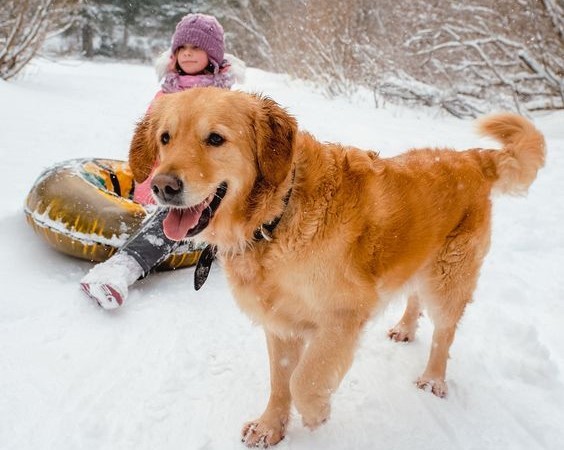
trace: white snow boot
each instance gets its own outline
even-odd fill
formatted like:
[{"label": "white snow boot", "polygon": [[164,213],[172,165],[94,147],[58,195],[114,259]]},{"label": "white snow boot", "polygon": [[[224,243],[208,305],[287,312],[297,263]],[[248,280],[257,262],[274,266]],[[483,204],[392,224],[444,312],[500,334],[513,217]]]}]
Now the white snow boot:
[{"label": "white snow boot", "polygon": [[143,269],[134,258],[125,253],[118,253],[106,261],[98,264],[85,275],[80,282],[81,290],[105,309],[114,309],[122,305],[125,301],[128,294],[128,287],[132,285],[135,281],[143,275]]}]

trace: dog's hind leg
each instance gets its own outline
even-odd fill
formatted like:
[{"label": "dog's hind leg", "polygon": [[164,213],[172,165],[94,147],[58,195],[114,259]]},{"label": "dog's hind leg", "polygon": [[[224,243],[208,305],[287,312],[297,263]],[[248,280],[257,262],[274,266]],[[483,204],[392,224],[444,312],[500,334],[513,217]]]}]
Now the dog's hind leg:
[{"label": "dog's hind leg", "polygon": [[266,409],[260,418],[245,424],[242,430],[242,441],[249,447],[267,447],[275,444],[284,438],[291,407],[290,378],[299,360],[304,345],[302,339],[282,339],[266,330],[267,343],[270,363],[271,389],[270,398]]},{"label": "dog's hind leg", "polygon": [[419,299],[417,294],[413,294],[408,297],[406,309],[400,321],[392,328],[388,332],[388,337],[397,342],[410,342],[414,340],[418,322],[418,320],[421,314],[421,308]]},{"label": "dog's hind leg", "polygon": [[416,382],[418,387],[427,390],[440,397],[445,397],[447,393],[447,387],[445,379],[447,362],[450,347],[453,341],[457,325],[464,311],[466,305],[471,301],[476,286],[481,264],[489,246],[489,215],[481,215],[478,219],[468,218],[449,236],[430,269],[428,280],[428,296],[422,299],[434,324],[434,329],[430,354],[427,366],[423,374]]}]

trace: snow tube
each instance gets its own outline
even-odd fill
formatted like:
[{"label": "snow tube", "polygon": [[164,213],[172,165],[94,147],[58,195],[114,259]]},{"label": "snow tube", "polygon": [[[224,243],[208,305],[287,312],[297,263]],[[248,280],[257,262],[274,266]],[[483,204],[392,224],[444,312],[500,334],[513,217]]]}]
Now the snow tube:
[{"label": "snow tube", "polygon": [[[142,205],[132,200],[135,184],[131,170],[125,161],[106,159],[77,159],[61,163],[43,172],[35,182],[27,197],[24,208],[27,221],[38,235],[54,248],[63,253],[83,259],[98,262],[108,259],[134,233],[138,230],[149,211]],[[197,247],[190,241],[186,241],[156,269],[161,270],[170,270],[193,265],[197,262],[203,246]]]}]

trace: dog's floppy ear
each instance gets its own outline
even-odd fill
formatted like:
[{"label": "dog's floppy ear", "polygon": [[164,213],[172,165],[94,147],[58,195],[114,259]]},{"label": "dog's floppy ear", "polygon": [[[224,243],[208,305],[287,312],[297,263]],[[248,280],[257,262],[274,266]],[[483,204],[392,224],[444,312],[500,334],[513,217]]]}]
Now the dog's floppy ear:
[{"label": "dog's floppy ear", "polygon": [[129,164],[134,176],[135,180],[140,183],[146,180],[151,173],[157,156],[158,149],[155,135],[153,129],[151,117],[151,113],[149,111],[137,125],[130,145],[129,156]]},{"label": "dog's floppy ear", "polygon": [[275,102],[269,98],[262,97],[258,97],[260,104],[260,110],[255,119],[255,128],[257,143],[257,158],[260,175],[266,183],[273,186],[277,186],[283,182],[291,168],[293,154],[297,131],[297,121]]}]

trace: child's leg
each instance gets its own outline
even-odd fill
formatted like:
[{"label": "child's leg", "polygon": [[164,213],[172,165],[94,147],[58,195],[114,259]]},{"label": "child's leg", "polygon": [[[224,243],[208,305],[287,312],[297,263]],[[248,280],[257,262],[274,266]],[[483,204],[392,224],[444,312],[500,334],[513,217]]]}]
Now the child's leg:
[{"label": "child's leg", "polygon": [[118,252],[106,261],[95,266],[81,281],[81,288],[88,296],[94,299],[105,309],[113,309],[123,304],[128,294],[128,287],[141,277],[146,275],[176,249],[179,243],[168,239],[164,234],[162,222],[167,213],[167,209],[160,209],[146,219],[141,227],[123,246]]},{"label": "child's leg", "polygon": [[164,234],[163,227],[163,221],[168,211],[166,208],[159,209],[146,220],[138,231],[133,235],[129,239],[117,253],[124,253],[132,257],[141,267],[143,271],[142,276],[146,276],[150,271],[170,255],[178,246],[180,242],[171,240]]}]

